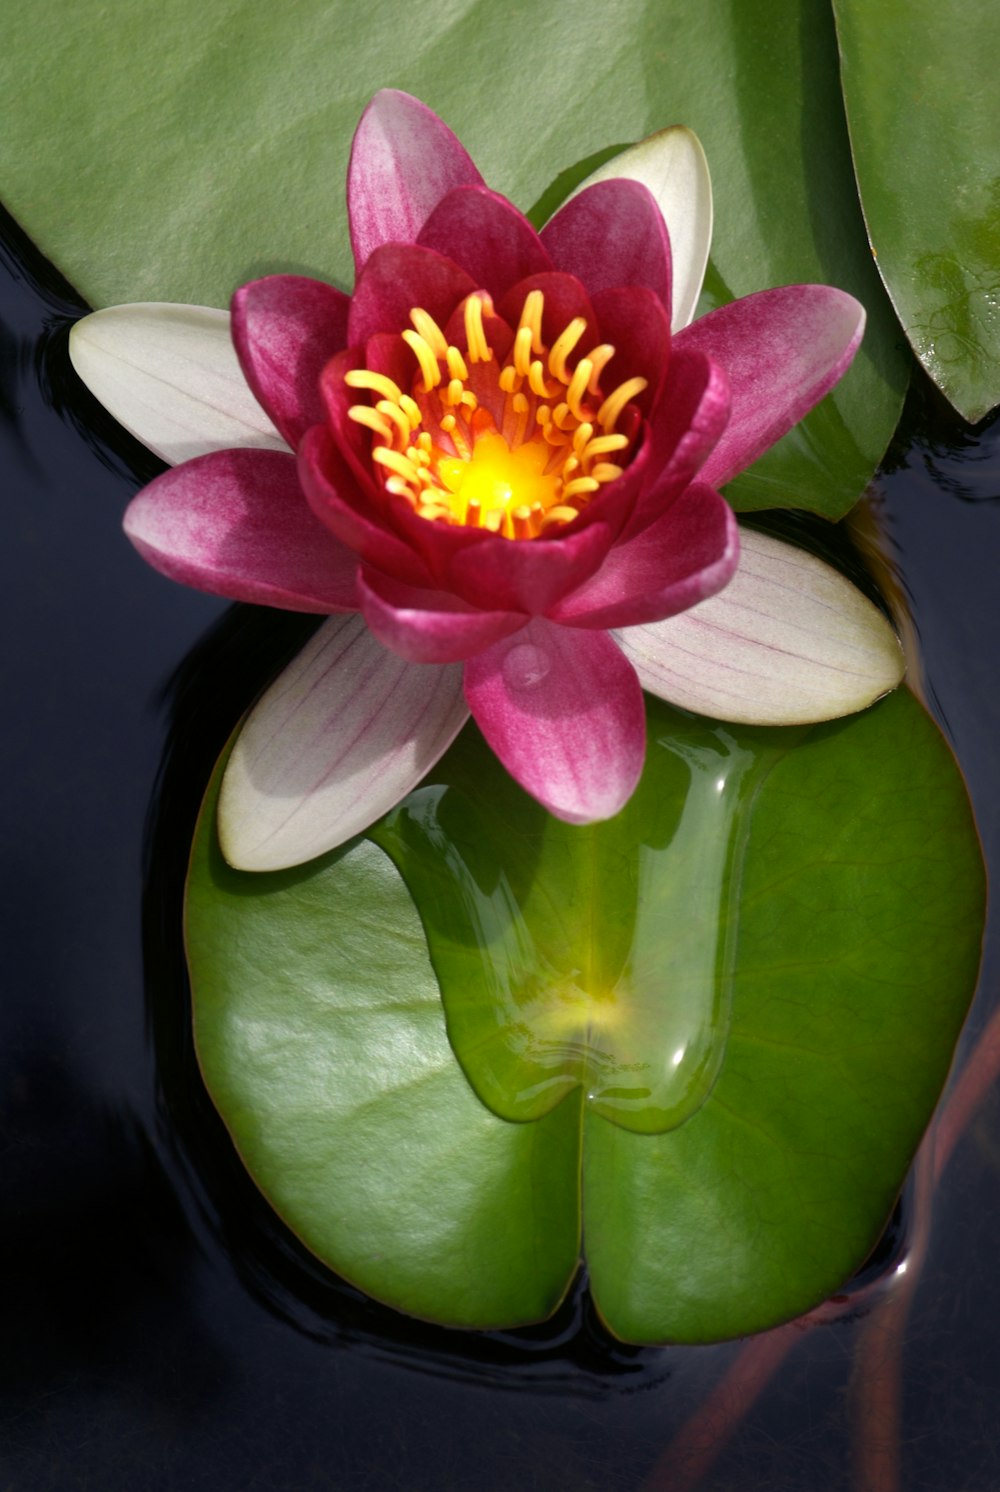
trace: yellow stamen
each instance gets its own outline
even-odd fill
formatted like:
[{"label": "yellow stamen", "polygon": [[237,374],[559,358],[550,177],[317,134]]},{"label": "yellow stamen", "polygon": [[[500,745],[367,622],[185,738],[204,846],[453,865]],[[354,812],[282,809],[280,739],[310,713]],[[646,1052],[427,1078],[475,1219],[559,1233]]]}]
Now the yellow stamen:
[{"label": "yellow stamen", "polygon": [[395,383],[385,375],[365,369],[349,370],[344,376],[345,383],[348,387],[361,389],[380,394],[384,398],[400,404],[406,397]]},{"label": "yellow stamen", "polygon": [[450,377],[465,381],[469,375],[466,363],[459,349],[450,345],[446,348],[446,359]]},{"label": "yellow stamen", "polygon": [[540,529],[543,533],[556,526],[571,522],[579,516],[578,510],[568,505],[558,505],[549,509],[541,519]]},{"label": "yellow stamen", "polygon": [[627,437],[619,433],[603,435],[590,440],[583,452],[584,459],[592,459],[598,456],[625,449],[629,443]]},{"label": "yellow stamen", "polygon": [[531,362],[528,375],[529,386],[532,392],[540,398],[549,398],[558,391],[558,384],[548,384],[545,378],[544,367],[540,359],[536,359]]},{"label": "yellow stamen", "polygon": [[499,388],[507,394],[511,394],[520,388],[521,382],[514,364],[508,364],[501,372],[498,379]]},{"label": "yellow stamen", "polygon": [[588,358],[584,357],[579,361],[570,381],[566,396],[566,400],[575,418],[583,420],[585,415],[580,403],[587,389],[592,370],[592,364]]},{"label": "yellow stamen", "polygon": [[443,333],[434,319],[423,308],[413,308],[410,313],[410,318],[416,331],[427,344],[435,359],[442,360],[446,358],[448,345]]},{"label": "yellow stamen", "polygon": [[522,327],[516,332],[513,356],[514,366],[519,377],[523,379],[529,375],[531,364],[532,338],[532,331],[530,327]]},{"label": "yellow stamen", "polygon": [[415,428],[407,418],[398,404],[388,399],[383,399],[378,402],[375,407],[379,414],[396,427],[396,431],[400,440],[407,443],[411,435],[411,430]]},{"label": "yellow stamen", "polygon": [[474,363],[490,361],[492,357],[492,350],[488,343],[483,323],[483,311],[492,314],[492,300],[483,292],[468,296],[464,305],[464,315],[466,338],[469,360]]},{"label": "yellow stamen", "polygon": [[388,444],[392,439],[392,428],[375,410],[366,405],[357,405],[349,407],[348,416],[352,421],[365,426],[371,430]]},{"label": "yellow stamen", "polygon": [[592,369],[588,391],[592,396],[596,396],[600,393],[599,382],[602,374],[607,364],[613,356],[615,351],[614,347],[609,344],[601,344],[588,353],[587,357],[592,365]]},{"label": "yellow stamen", "polygon": [[582,458],[585,454],[585,448],[593,435],[593,426],[589,423],[583,423],[578,427],[573,436],[573,448],[576,455]]},{"label": "yellow stamen", "polygon": [[399,399],[400,406],[409,421],[412,428],[417,429],[422,422],[423,417],[419,406],[410,395],[404,394]]},{"label": "yellow stamen", "polygon": [[385,447],[376,447],[372,453],[372,459],[412,484],[417,482],[418,478],[417,467],[401,453]]},{"label": "yellow stamen", "polygon": [[586,330],[586,319],[578,317],[573,319],[556,340],[549,355],[548,364],[550,372],[563,383],[569,383],[569,377],[565,365],[566,358],[573,350]]},{"label": "yellow stamen", "polygon": [[574,497],[599,490],[600,483],[592,477],[580,477],[566,484],[563,489],[563,498]]},{"label": "yellow stamen", "polygon": [[423,379],[423,392],[427,393],[441,382],[441,373],[438,363],[428,342],[417,332],[407,328],[402,331],[401,336],[417,357]]},{"label": "yellow stamen", "polygon": [[626,405],[647,387],[647,379],[640,377],[633,377],[620,385],[604,402],[598,412],[598,421],[604,431],[608,432],[616,422]]},{"label": "yellow stamen", "polygon": [[534,289],[526,297],[519,321],[518,330],[529,329],[531,333],[531,349],[537,355],[545,351],[542,337],[542,319],[544,307],[544,293],[540,290]]}]

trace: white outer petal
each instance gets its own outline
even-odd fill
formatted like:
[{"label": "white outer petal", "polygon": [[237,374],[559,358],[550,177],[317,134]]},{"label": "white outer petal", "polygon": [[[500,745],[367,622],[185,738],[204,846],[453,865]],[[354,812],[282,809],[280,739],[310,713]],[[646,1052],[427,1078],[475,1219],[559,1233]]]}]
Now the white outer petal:
[{"label": "white outer petal", "polygon": [[259,701],[244,724],[229,761],[221,789],[218,820],[220,842],[226,859],[239,870],[262,871],[281,869],[310,860],[361,832],[398,802],[443,754],[469,716],[462,691],[463,664],[427,665],[409,663],[379,645],[358,613],[328,619]]},{"label": "white outer petal", "polygon": [[812,723],[843,716],[864,708],[898,685],[904,673],[903,653],[895,633],[881,612],[838,572],[805,551],[766,535],[743,529],[737,573],[721,593],[666,621],[622,630],[615,635],[646,690],[688,710],[730,722],[767,725]]},{"label": "white outer petal", "polygon": [[243,447],[285,450],[289,449],[246,385],[230,336],[230,313],[212,308],[164,303],[138,303],[104,309],[82,318],[70,331],[70,357],[78,376],[121,425],[164,460],[173,465],[216,450]]},{"label": "white outer petal", "polygon": [[673,262],[672,329],[675,333],[694,320],[710,250],[713,220],[711,181],[707,159],[697,135],[680,125],[661,130],[619,154],[592,173],[576,191],[603,180],[625,177],[645,185],[659,204],[669,233]]}]

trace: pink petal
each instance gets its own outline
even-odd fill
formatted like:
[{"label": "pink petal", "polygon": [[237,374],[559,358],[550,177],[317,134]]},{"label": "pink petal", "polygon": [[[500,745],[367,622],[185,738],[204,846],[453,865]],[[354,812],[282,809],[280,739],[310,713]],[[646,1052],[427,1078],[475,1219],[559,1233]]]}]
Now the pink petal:
[{"label": "pink petal", "polygon": [[289,453],[241,449],[210,453],[166,472],[148,485],[130,502],[123,525],[133,544],[150,564],[171,578],[190,586],[234,599],[299,611],[325,613],[356,609],[357,557],[336,540],[310,511],[297,478],[295,458]]},{"label": "pink petal", "polygon": [[362,116],[354,136],[348,172],[348,204],[351,238],[358,273],[376,248],[390,242],[413,243],[437,203],[454,187],[482,183],[481,175],[452,131],[424,103],[401,91],[386,89],[376,94]]},{"label": "pink petal", "polygon": [[422,663],[449,663],[463,660],[523,627],[528,619],[516,613],[483,611],[445,592],[431,591],[404,585],[369,569],[359,576],[359,594],[361,609],[372,632],[387,648],[409,660]]},{"label": "pink petal", "polygon": [[411,326],[410,311],[418,307],[424,309],[441,325],[445,324],[456,305],[476,288],[475,282],[454,263],[431,250],[415,245],[391,244],[373,251],[360,274],[351,303],[348,340],[352,347],[362,346],[378,333],[389,332],[398,333]]},{"label": "pink petal", "polygon": [[470,659],[465,668],[465,696],[485,739],[514,778],[555,816],[573,824],[607,819],[619,811],[631,795],[641,774],[645,751],[645,712],[638,678],[611,638],[604,632],[570,631],[537,618],[520,632]]},{"label": "pink petal", "polygon": [[541,232],[541,239],[558,268],[576,275],[591,296],[610,288],[627,285],[643,286],[655,292],[664,306],[669,324],[671,304],[671,258],[669,238],[662,214],[649,189],[637,181],[619,178],[593,184],[568,201]]},{"label": "pink petal", "polygon": [[647,415],[660,395],[670,362],[671,338],[669,318],[660,301],[650,290],[628,286],[601,291],[594,297],[593,306],[599,327],[601,341],[613,345],[616,350],[600,381],[605,396],[621,383],[635,376],[647,379],[648,388],[636,396],[633,402]]},{"label": "pink petal", "polygon": [[576,523],[565,537],[517,541],[490,534],[450,556],[447,581],[466,601],[490,610],[519,612],[535,615],[546,611],[565,595],[593,574],[609,550],[614,536],[606,524],[596,520],[585,526]]},{"label": "pink petal", "polygon": [[739,534],[734,514],[722,497],[711,488],[697,482],[689,487],[660,519],[628,542],[616,546],[593,577],[549,612],[550,619],[567,625],[605,628],[630,626],[674,616],[723,589],[735,571],[739,554]]},{"label": "pink petal", "polygon": [[461,667],[430,667],[407,663],[381,647],[357,615],[327,621],[254,707],[238,738],[225,773],[219,807],[219,837],[226,858],[239,869],[259,871],[279,869],[307,861],[363,831],[416,785],[452,742],[468,715],[461,691]]},{"label": "pink petal", "polygon": [[647,440],[650,471],[656,473],[647,490],[638,501],[621,537],[628,540],[658,518],[698,473],[724,432],[729,419],[730,399],[728,382],[722,369],[702,353],[684,348],[675,349],[661,397],[651,419]]},{"label": "pink petal", "polygon": [[292,275],[275,275],[246,284],[236,291],[232,301],[232,336],[243,372],[255,396],[290,445],[296,447],[307,429],[324,418],[319,392],[319,377],[327,361],[345,346],[349,298],[340,291],[320,281]]},{"label": "pink petal", "polygon": [[300,447],[298,461],[299,479],[309,505],[321,524],[357,555],[389,575],[418,586],[430,583],[430,574],[422,559],[385,526],[384,520],[361,489],[325,426],[315,426],[307,434]]},{"label": "pink petal", "polygon": [[480,287],[497,300],[513,284],[533,274],[552,270],[552,264],[534,229],[525,217],[506,199],[485,187],[471,186],[453,190],[438,204],[420,232],[417,242],[457,262]]},{"label": "pink petal", "polygon": [[835,384],[851,362],[863,334],[866,312],[850,294],[822,285],[801,285],[762,291],[715,310],[677,334],[674,348],[696,349],[707,353],[727,371],[732,397],[732,414],[726,431],[702,470],[702,478],[713,486],[721,486],[753,462],[808,412]]}]

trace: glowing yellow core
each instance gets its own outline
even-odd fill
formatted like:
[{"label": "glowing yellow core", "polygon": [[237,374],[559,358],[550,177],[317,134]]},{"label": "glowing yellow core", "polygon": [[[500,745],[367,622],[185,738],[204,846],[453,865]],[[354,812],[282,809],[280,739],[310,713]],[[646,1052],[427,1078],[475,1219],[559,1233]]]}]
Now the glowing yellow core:
[{"label": "glowing yellow core", "polygon": [[604,397],[600,380],[616,349],[604,343],[567,364],[586,331],[586,320],[575,317],[548,347],[543,338],[544,292],[535,289],[527,295],[509,352],[501,363],[489,341],[486,322],[494,313],[490,297],[481,290],[469,296],[461,307],[464,349],[449,341],[432,317],[419,307],[410,311],[412,326],[400,334],[415,362],[408,392],[386,375],[361,368],[345,374],[346,386],[368,393],[370,402],[350,407],[350,418],[372,432],[372,457],[388,495],[400,499],[427,521],[481,527],[511,539],[531,539],[575,519],[602,486],[620,476],[632,437],[616,428],[625,410],[647,385],[641,376],[625,380]]}]

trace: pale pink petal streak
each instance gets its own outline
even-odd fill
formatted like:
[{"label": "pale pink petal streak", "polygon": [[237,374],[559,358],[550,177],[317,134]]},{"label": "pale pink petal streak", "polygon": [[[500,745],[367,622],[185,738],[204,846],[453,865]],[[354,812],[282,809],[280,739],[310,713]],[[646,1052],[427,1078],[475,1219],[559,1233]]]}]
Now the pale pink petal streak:
[{"label": "pale pink petal streak", "polygon": [[456,186],[482,184],[482,178],[467,152],[444,122],[419,100],[399,90],[387,89],[376,94],[362,116],[354,136],[348,172],[348,204],[351,238],[356,264],[359,273],[373,250],[388,242],[413,243],[437,203]]},{"label": "pale pink petal streak", "polygon": [[718,488],[744,469],[790,429],[834,386],[851,362],[863,335],[865,310],[853,297],[839,290],[821,285],[799,285],[757,292],[711,312],[677,334],[675,347],[701,350],[726,369],[732,398],[731,419],[720,441],[702,469],[701,477]]},{"label": "pale pink petal streak", "polygon": [[569,630],[536,618],[524,629],[469,660],[465,667],[465,694],[472,713],[492,750],[519,784],[559,819],[578,824],[606,819],[618,812],[629,798],[641,774],[645,751],[645,714],[641,691],[635,672],[606,632]]},{"label": "pale pink petal streak", "polygon": [[358,558],[328,531],[304,501],[292,453],[239,449],[210,453],[168,471],[141,490],[128,507],[124,520],[125,532],[144,558],[163,574],[186,585],[234,599],[299,611],[325,613],[355,609]]},{"label": "pale pink petal streak", "polygon": [[865,707],[898,685],[903,673],[903,654],[889,621],[847,579],[812,555],[771,536],[743,529],[739,565],[731,582],[718,594],[681,614],[650,625],[629,626],[618,633],[618,640],[635,667],[645,689],[690,711],[733,722],[766,725],[802,724],[837,718]]},{"label": "pale pink petal streak", "polygon": [[461,666],[430,666],[408,663],[381,647],[359,616],[330,618],[256,705],[241,731],[226,770],[219,805],[220,842],[229,863],[246,870],[275,870],[310,860],[363,831],[411,790],[445,751],[469,715],[461,693]]}]

